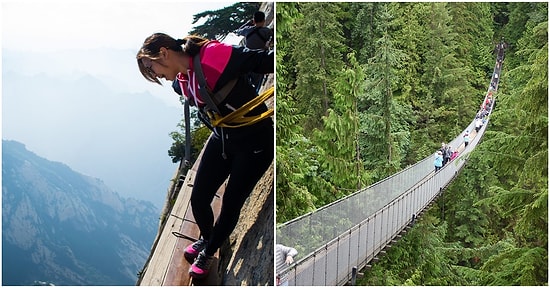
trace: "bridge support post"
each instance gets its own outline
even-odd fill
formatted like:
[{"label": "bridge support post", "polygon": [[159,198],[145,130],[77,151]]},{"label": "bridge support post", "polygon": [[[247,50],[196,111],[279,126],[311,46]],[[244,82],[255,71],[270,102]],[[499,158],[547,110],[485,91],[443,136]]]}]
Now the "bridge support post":
[{"label": "bridge support post", "polygon": [[357,266],[353,266],[352,269],[351,281],[351,285],[354,286],[356,285],[357,273]]},{"label": "bridge support post", "polygon": [[446,192],[442,191],[441,192],[441,201],[440,199],[441,207],[441,219],[445,220],[445,206],[444,193]]}]

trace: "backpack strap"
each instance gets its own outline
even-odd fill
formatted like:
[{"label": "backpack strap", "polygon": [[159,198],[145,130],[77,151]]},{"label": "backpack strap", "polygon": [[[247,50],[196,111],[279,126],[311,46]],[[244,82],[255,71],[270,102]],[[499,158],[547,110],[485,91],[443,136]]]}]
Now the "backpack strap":
[{"label": "backpack strap", "polygon": [[[193,59],[194,70],[199,83],[199,91],[209,110],[203,114],[210,119],[201,119],[202,113],[198,114],[202,121],[207,124],[212,131],[215,126],[236,128],[251,125],[273,115],[274,110],[270,109],[262,114],[254,116],[247,117],[243,116],[262,103],[268,98],[273,97],[274,93],[274,87],[272,87],[260,95],[245,104],[235,111],[225,116],[222,116],[217,105],[223,101],[236,84],[237,79],[231,80],[214,95],[213,96],[207,85],[201,65],[200,61],[200,57],[196,56]],[[235,125],[225,124],[229,122],[235,122]],[[217,104],[214,100],[220,101]]]},{"label": "backpack strap", "polygon": [[238,79],[236,78],[231,80],[222,87],[218,92],[213,95],[213,100],[216,105],[220,105],[220,103],[224,101],[228,94],[229,94],[236,84]]},{"label": "backpack strap", "polygon": [[210,95],[210,92],[207,85],[205,77],[203,73],[200,61],[200,56],[198,55],[194,57],[193,58],[194,70],[197,76],[197,77],[199,84],[199,91],[208,108],[213,111],[219,114],[221,114],[217,106]]},{"label": "backpack strap", "polygon": [[259,31],[262,27],[255,27],[251,32],[247,34],[246,38],[248,41],[248,38],[254,34],[257,34],[265,44],[270,39],[266,39]]},{"label": "backpack strap", "polygon": [[204,75],[200,61],[200,57],[198,55],[193,58],[193,67],[197,77],[199,84],[199,91],[208,108],[221,116],[218,106],[226,98],[229,93],[234,87],[238,79],[234,79],[230,81],[225,85],[216,93],[213,96],[208,86]]},{"label": "backpack strap", "polygon": [[189,168],[191,168],[191,141],[190,120],[190,105],[189,100],[186,100],[184,106],[185,129],[185,141],[186,143],[185,150],[184,165]]}]

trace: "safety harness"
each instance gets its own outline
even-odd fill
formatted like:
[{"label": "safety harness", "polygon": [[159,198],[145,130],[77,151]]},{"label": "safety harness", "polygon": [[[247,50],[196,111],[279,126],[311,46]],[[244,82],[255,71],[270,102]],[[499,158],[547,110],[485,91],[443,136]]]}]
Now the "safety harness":
[{"label": "safety harness", "polygon": [[199,90],[201,97],[206,104],[204,111],[208,119],[206,119],[212,127],[220,127],[235,128],[252,125],[273,115],[275,111],[271,108],[261,114],[252,116],[244,116],[273,96],[274,92],[274,87],[270,88],[259,95],[239,108],[223,117],[218,107],[221,102],[223,102],[238,80],[234,79],[230,81],[215,94],[212,93],[207,84],[202,69],[199,56],[193,58],[193,64],[196,76],[199,83]]},{"label": "safety harness", "polygon": [[[223,128],[237,128],[252,125],[273,115],[275,110],[271,107],[266,111],[258,115],[250,116],[244,116],[263,103],[274,95],[274,88],[273,86],[240,107],[227,115],[223,117],[217,105],[223,102],[236,84],[238,79],[234,79],[230,81],[220,89],[217,93],[213,94],[207,84],[201,65],[199,56],[195,56],[193,60],[195,74],[199,83],[199,92],[203,101],[207,105],[201,109],[196,102],[195,104],[199,109],[198,118],[214,132],[216,127],[221,127],[222,139],[222,156],[226,159],[224,143]],[[189,129],[190,125],[189,107],[191,99],[186,99],[184,109],[186,133],[186,142],[184,166],[191,167],[190,154],[191,142]],[[180,81],[180,87],[183,93],[183,87]]]}]

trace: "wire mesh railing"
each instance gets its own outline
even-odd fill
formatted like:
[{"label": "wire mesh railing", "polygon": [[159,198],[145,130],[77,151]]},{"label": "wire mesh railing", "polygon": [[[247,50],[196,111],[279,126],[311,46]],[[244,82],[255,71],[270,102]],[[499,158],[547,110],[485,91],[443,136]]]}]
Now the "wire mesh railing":
[{"label": "wire mesh railing", "polygon": [[[364,268],[381,251],[435,199],[446,185],[452,181],[466,162],[469,154],[478,144],[488,125],[483,125],[458,157],[434,174],[433,155],[427,157],[413,165],[389,177],[355,193],[277,227],[277,243],[293,247],[299,251],[300,259],[291,266],[282,271],[276,271],[281,283],[299,286],[326,286],[343,285],[350,280],[352,267]],[[497,89],[502,62],[501,53],[500,52],[491,78],[491,82],[483,103],[487,100],[491,91]],[[453,147],[460,147],[463,143],[463,133],[474,131],[476,118],[455,138],[448,143]],[[490,116],[491,108],[486,119]]]}]

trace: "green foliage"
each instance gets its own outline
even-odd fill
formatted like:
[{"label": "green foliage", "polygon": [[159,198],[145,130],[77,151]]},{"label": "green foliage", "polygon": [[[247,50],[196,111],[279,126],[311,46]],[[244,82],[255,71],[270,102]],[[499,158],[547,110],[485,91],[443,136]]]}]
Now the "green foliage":
[{"label": "green foliage", "polygon": [[486,196],[486,190],[494,181],[484,174],[484,171],[489,170],[492,164],[483,154],[475,154],[470,156],[470,162],[476,163],[476,165],[463,170],[459,178],[452,182],[444,196],[445,219],[448,223],[449,229],[447,240],[453,242],[460,242],[465,247],[471,248],[477,247],[486,241],[485,234],[490,225],[494,224],[493,228],[499,227],[500,219],[497,215],[492,215],[495,223],[492,223],[489,218],[491,211],[485,206],[477,206],[476,203],[481,199]]},{"label": "green foliage", "polygon": [[227,7],[213,11],[209,10],[193,15],[193,20],[192,24],[196,24],[204,18],[206,18],[204,23],[193,28],[189,33],[191,35],[199,35],[208,39],[217,39],[221,41],[227,36],[227,34],[235,31],[241,26],[251,20],[255,12],[259,10],[261,2],[238,2]]},{"label": "green foliage", "polygon": [[345,40],[342,36],[342,26],[338,17],[341,13],[341,9],[338,3],[317,2],[315,3],[298,3],[298,8],[303,17],[295,19],[288,41],[294,44],[290,48],[289,54],[295,66],[295,86],[293,93],[297,102],[298,113],[306,115],[309,120],[303,124],[307,132],[315,128],[322,127],[321,117],[327,114],[333,100],[332,90],[333,80],[344,67],[343,56],[346,48],[343,44]]},{"label": "green foliage", "polygon": [[525,286],[542,285],[547,285],[548,257],[547,249],[540,247],[531,248],[527,247],[519,247],[511,241],[507,241],[505,247],[489,258],[481,268],[481,271],[486,272],[481,274],[480,285],[516,286],[517,285]]},{"label": "green foliage", "polygon": [[[509,46],[508,52],[509,56],[515,56],[516,51],[523,49],[518,46],[520,39],[526,34],[530,34],[527,32],[535,23],[543,23],[547,21],[548,7],[548,3],[544,2],[537,3],[535,2],[513,2],[508,4],[508,15],[509,21],[503,29],[502,35]],[[514,67],[521,65],[524,60],[522,57],[507,57],[510,65]]]},{"label": "green foliage", "polygon": [[[518,66],[512,66],[509,72],[502,75],[505,85],[498,94],[498,105],[491,119],[491,131],[486,132],[484,140],[472,154],[467,168],[449,189],[450,195],[446,202],[448,221],[454,225],[451,239],[459,240],[466,247],[471,247],[478,251],[479,263],[474,273],[469,269],[458,269],[470,279],[478,278],[474,285],[547,285],[548,261],[547,255],[548,199],[548,123],[547,96],[548,90],[547,21],[537,23],[532,18],[525,21],[526,31],[515,45],[517,50],[515,54],[507,57],[507,63],[522,63]],[[469,250],[462,248],[459,253],[469,254]],[[537,9],[532,14],[539,21]],[[479,216],[484,216],[488,221],[480,221]],[[476,241],[467,241],[473,236]],[[511,22],[517,21],[511,16]]]},{"label": "green foliage", "polygon": [[394,99],[393,93],[397,88],[399,80],[396,71],[402,68],[402,63],[407,62],[407,56],[403,51],[396,49],[392,38],[385,23],[389,23],[392,17],[388,10],[388,6],[384,6],[378,17],[382,22],[380,28],[382,35],[376,42],[374,56],[368,60],[366,72],[368,71],[366,82],[368,92],[361,96],[360,111],[363,120],[360,128],[361,136],[362,158],[368,159],[365,164],[367,169],[374,170],[373,174],[377,175],[376,180],[390,175],[400,170],[401,163],[405,155],[409,138],[409,129],[404,116],[409,113],[407,107]]},{"label": "green foliage", "polygon": [[276,214],[278,223],[282,223],[314,210],[317,199],[308,189],[308,181],[317,177],[316,172],[319,166],[317,162],[318,152],[308,139],[302,136],[302,128],[299,124],[304,120],[303,115],[299,114],[291,90],[292,82],[288,79],[292,79],[290,66],[283,65],[289,61],[287,55],[289,46],[287,41],[282,41],[283,37],[287,37],[296,17],[300,17],[295,3],[278,3],[276,34],[277,48],[277,78],[276,131],[277,135],[276,146],[277,163],[276,168],[276,195]]},{"label": "green foliage", "polygon": [[[316,127],[328,108],[321,109],[323,105],[328,105],[331,90],[329,78],[337,76],[343,63],[336,48],[343,46],[335,41],[342,38],[339,33],[340,25],[332,13],[338,10],[335,4],[301,3],[281,3],[278,9],[283,7],[277,17],[278,22],[276,35],[278,43],[277,48],[277,192],[277,222],[289,220],[335,200],[336,188],[332,181],[333,173],[325,168],[325,149],[317,145],[304,135],[311,134],[311,127]],[[296,45],[289,45],[289,40],[294,37],[301,38]],[[322,14],[313,16],[316,11]],[[316,33],[315,37],[306,34]],[[302,126],[297,123],[309,123]]]},{"label": "green foliage", "polygon": [[[181,120],[177,127],[181,130],[171,132],[170,135],[174,142],[173,142],[171,147],[168,151],[168,155],[172,158],[172,163],[177,163],[181,161],[185,158],[185,148],[186,144],[185,129],[185,121]],[[198,127],[192,127],[191,134],[191,162],[194,162],[198,157],[211,132],[206,126],[202,126]]]},{"label": "green foliage", "polygon": [[365,63],[374,56],[374,50],[373,39],[379,39],[381,35],[376,24],[380,22],[379,15],[380,15],[379,10],[384,7],[383,4],[370,2],[366,3],[355,3],[357,2],[351,4],[352,8],[355,13],[352,15],[353,25],[351,32],[350,47],[357,52],[357,58],[360,63]]},{"label": "green foliage", "polygon": [[[359,183],[365,185],[388,175],[433,153],[441,143],[451,140],[472,120],[485,94],[494,65],[493,49],[503,35],[509,45],[500,79],[499,91],[495,95],[497,102],[482,142],[470,155],[467,165],[438,202],[405,237],[365,274],[362,285],[547,285],[548,168],[548,72],[547,3],[431,3],[425,2],[355,3],[277,3],[277,222],[282,223],[331,202]],[[337,211],[330,222],[347,226],[348,219]],[[329,233],[332,227],[324,227],[321,222],[306,228]],[[323,244],[323,239],[313,235],[304,242]],[[355,170],[357,162],[363,165],[362,170]],[[355,58],[344,58],[351,51]]]},{"label": "green foliage", "polygon": [[[318,151],[311,144],[307,138],[298,136],[288,144],[293,146],[281,146],[277,145],[276,149],[277,157],[276,174],[277,172],[277,198],[276,202],[277,222],[282,223],[288,221],[315,209],[318,197],[309,191],[310,186],[319,186],[326,185],[326,183],[318,172],[320,166],[317,159],[319,159]],[[278,110],[280,107],[278,102],[278,106]]]},{"label": "green foliage", "polygon": [[386,255],[366,273],[366,277],[360,281],[359,285],[371,285],[380,286],[384,285],[411,286],[438,285],[436,286],[457,285],[462,284],[459,277],[453,274],[453,267],[449,258],[445,256],[445,251],[452,246],[444,243],[446,228],[445,223],[440,223],[437,217],[431,213],[427,213],[422,218],[400,241],[389,249]]},{"label": "green foliage", "polygon": [[491,13],[493,16],[494,23],[493,24],[495,32],[495,39],[501,39],[503,36],[502,31],[504,27],[508,24],[509,20],[509,11],[508,9],[509,3],[501,2],[493,2],[495,3],[490,3],[491,9]]},{"label": "green foliage", "polygon": [[494,60],[496,55],[492,53],[496,43],[499,39],[493,40],[492,17],[490,3],[486,2],[474,3],[454,2],[449,4],[450,8],[450,14],[453,20],[453,29],[456,33],[455,38],[458,45],[456,47],[457,60],[463,67],[467,67],[469,76],[468,78],[476,88],[487,88],[487,78],[493,70],[494,66]]},{"label": "green foliage", "polygon": [[315,130],[314,137],[318,147],[322,147],[322,154],[318,161],[321,163],[321,168],[329,173],[327,180],[331,182],[337,189],[346,191],[323,200],[328,203],[336,200],[346,195],[351,191],[355,191],[362,187],[361,179],[364,174],[358,155],[358,145],[357,141],[358,129],[357,107],[356,106],[358,96],[364,92],[363,82],[365,78],[364,71],[357,63],[353,54],[347,55],[350,63],[350,68],[344,70],[341,74],[334,82],[334,101],[333,108],[329,108],[328,115],[323,117],[324,126],[322,130]]}]

